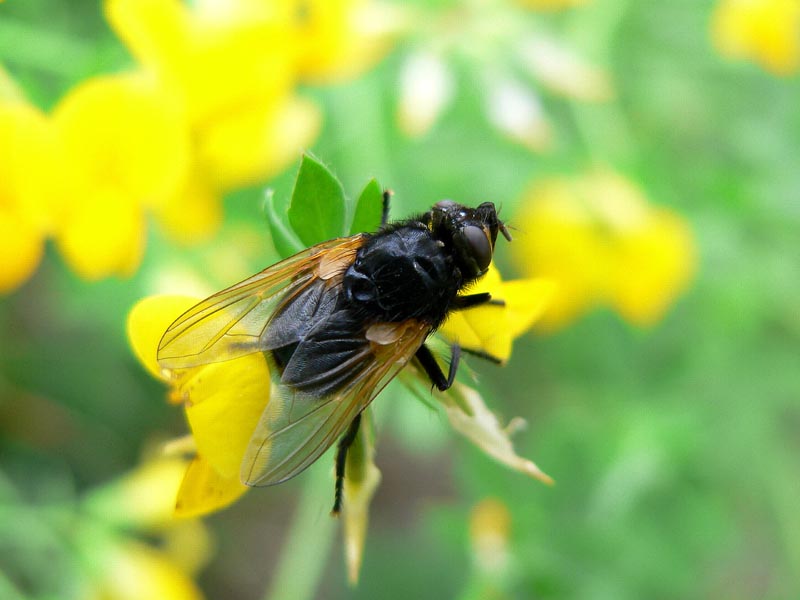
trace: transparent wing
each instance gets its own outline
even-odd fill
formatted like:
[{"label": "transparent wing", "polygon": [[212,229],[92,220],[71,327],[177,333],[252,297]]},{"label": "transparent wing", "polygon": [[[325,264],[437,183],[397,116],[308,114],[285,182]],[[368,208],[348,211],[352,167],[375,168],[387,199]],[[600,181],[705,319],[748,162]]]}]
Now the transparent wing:
[{"label": "transparent wing", "polygon": [[419,348],[430,331],[430,327],[417,321],[408,321],[400,323],[382,324],[367,330],[361,346],[350,355],[346,365],[349,375],[345,383],[334,392],[321,398],[311,393],[300,391],[282,382],[275,368],[270,400],[252,436],[242,464],[241,480],[249,486],[262,486],[277,484],[297,475],[315,461],[341,436],[352,421],[400,371]]},{"label": "transparent wing", "polygon": [[310,286],[328,281],[332,287],[355,258],[357,251],[367,238],[363,234],[347,238],[340,238],[318,244],[274,265],[251,277],[204,300],[179,317],[164,333],[158,348],[158,360],[161,367],[170,370],[181,369],[228,360],[263,349],[263,337],[273,314]]}]

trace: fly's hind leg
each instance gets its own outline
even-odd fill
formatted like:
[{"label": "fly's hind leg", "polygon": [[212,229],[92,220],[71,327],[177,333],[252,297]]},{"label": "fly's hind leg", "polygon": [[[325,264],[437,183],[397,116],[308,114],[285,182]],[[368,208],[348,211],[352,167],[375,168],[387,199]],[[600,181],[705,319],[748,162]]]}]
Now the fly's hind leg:
[{"label": "fly's hind leg", "polygon": [[335,462],[335,487],[334,504],[330,514],[337,517],[341,511],[343,500],[343,487],[347,454],[358,433],[361,419],[361,412],[353,420],[345,433],[340,440],[338,444]]},{"label": "fly's hind leg", "polygon": [[451,348],[451,359],[447,378],[444,374],[433,354],[427,346],[423,344],[415,354],[416,358],[436,388],[440,391],[445,391],[451,387],[454,382],[460,360],[461,352],[461,348],[458,344],[454,344]]}]

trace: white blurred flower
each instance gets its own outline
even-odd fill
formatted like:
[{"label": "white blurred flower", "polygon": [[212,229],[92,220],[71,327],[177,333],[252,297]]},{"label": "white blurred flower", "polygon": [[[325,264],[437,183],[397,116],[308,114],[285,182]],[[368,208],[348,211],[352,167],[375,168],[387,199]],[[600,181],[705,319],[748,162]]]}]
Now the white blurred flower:
[{"label": "white blurred flower", "polygon": [[417,17],[416,45],[404,62],[401,72],[397,117],[400,130],[410,137],[417,137],[430,131],[460,93],[465,96],[477,94],[484,105],[488,122],[507,138],[537,153],[551,148],[554,134],[540,97],[540,88],[581,101],[604,101],[613,97],[613,87],[609,76],[604,70],[588,63],[574,50],[548,34],[542,11],[568,7],[576,2],[565,0],[537,0],[529,5],[511,0],[474,0],[430,9]]},{"label": "white blurred flower", "polygon": [[398,117],[401,130],[410,137],[418,137],[428,132],[452,100],[455,88],[455,80],[453,74],[443,60],[431,52],[420,51],[409,56],[403,65],[400,75],[400,98],[398,110]]},{"label": "white blurred flower", "polygon": [[609,100],[613,94],[611,82],[606,72],[590,65],[571,49],[555,40],[542,35],[536,35],[524,40],[520,46],[520,59],[527,70],[544,85],[551,90],[562,95],[586,101],[602,101]]},{"label": "white blurred flower", "polygon": [[501,79],[489,86],[487,102],[487,115],[490,122],[495,128],[510,139],[527,147],[534,151],[541,151],[547,149],[552,141],[552,130],[545,116],[540,100],[527,86],[513,79]]}]

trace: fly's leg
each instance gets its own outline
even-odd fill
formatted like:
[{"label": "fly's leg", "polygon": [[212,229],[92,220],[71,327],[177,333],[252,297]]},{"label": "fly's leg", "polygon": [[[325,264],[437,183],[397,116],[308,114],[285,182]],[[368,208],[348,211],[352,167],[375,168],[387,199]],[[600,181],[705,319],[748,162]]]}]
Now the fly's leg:
[{"label": "fly's leg", "polygon": [[416,353],[415,356],[435,387],[440,391],[445,391],[451,387],[454,381],[460,360],[461,348],[458,344],[454,344],[451,348],[451,359],[447,378],[443,373],[433,354],[427,346],[423,344]]},{"label": "fly's leg", "polygon": [[463,310],[482,305],[487,304],[494,306],[505,306],[505,301],[500,299],[493,299],[490,293],[486,292],[472,294],[461,296],[457,296],[453,302],[452,307],[453,310]]},{"label": "fly's leg", "polygon": [[[488,292],[479,293],[461,296],[456,297],[452,307],[455,310],[463,310],[482,305],[505,306],[505,301],[500,299],[493,299]],[[502,364],[502,360],[495,356],[482,350],[462,347],[463,352],[478,357],[496,364]]]},{"label": "fly's leg", "polygon": [[341,511],[343,500],[343,487],[347,454],[350,447],[353,443],[355,439],[359,429],[361,418],[360,412],[353,420],[345,433],[340,440],[338,444],[335,462],[335,487],[334,504],[330,514],[337,517]]},{"label": "fly's leg", "polygon": [[391,190],[387,189],[383,191],[382,198],[382,205],[381,228],[387,225],[388,221],[390,205],[390,200],[393,193]]}]

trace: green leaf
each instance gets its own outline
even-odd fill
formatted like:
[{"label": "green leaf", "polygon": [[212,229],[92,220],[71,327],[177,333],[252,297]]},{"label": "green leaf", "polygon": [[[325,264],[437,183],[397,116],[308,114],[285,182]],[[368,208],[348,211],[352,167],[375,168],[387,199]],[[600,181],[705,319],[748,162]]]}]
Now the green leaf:
[{"label": "green leaf", "polygon": [[356,204],[355,213],[352,224],[350,228],[350,235],[363,232],[369,232],[377,230],[381,223],[383,193],[376,179],[372,178],[365,187],[359,196]]},{"label": "green leaf", "polygon": [[278,253],[282,258],[286,258],[300,251],[305,247],[303,243],[294,232],[288,223],[288,217],[286,209],[280,210],[276,205],[274,194],[274,190],[268,188],[265,192],[264,203],[264,209],[270,230],[274,247]]},{"label": "green leaf", "polygon": [[341,183],[325,166],[310,154],[305,154],[299,169],[288,212],[288,221],[297,236],[305,246],[310,246],[326,240],[346,235],[344,225],[346,210],[346,199]]}]

